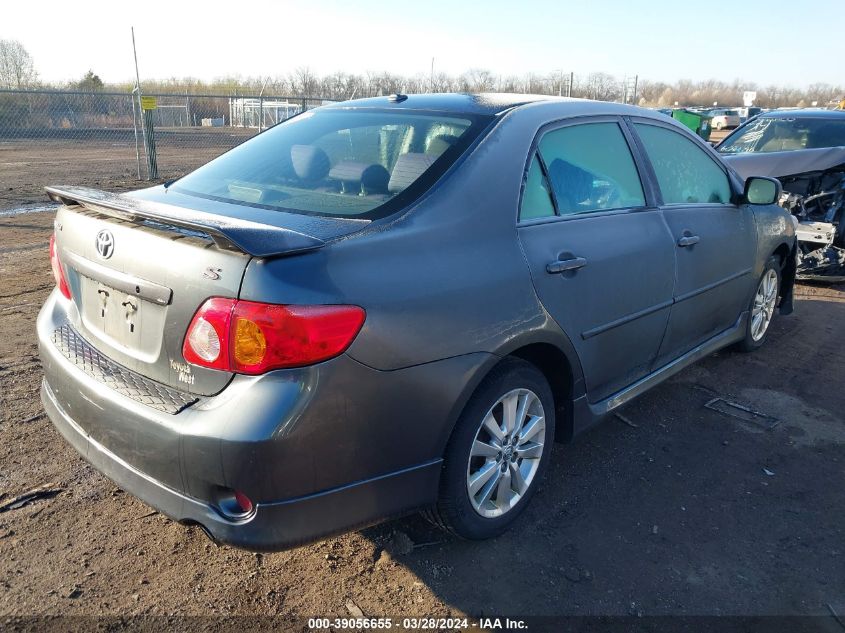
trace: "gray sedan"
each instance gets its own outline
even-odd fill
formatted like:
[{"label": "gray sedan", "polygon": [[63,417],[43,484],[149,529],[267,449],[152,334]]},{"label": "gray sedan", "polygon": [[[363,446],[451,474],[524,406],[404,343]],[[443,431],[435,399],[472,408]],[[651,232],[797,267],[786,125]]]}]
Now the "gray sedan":
[{"label": "gray sedan", "polygon": [[87,460],[122,487],[177,521],[200,525],[218,541],[256,550],[280,549],[418,509],[463,538],[497,536],[518,517],[538,488],[555,441],[568,441],[625,403],[698,359],[730,344],[749,352],[764,344],[773,316],[791,311],[796,232],[791,215],[776,205],[781,185],[764,177],[742,181],[707,144],[662,115],[620,104],[512,95],[396,95],[323,106],[278,125],[175,182],[123,195],[72,187],[47,188],[59,207],[50,257],[57,286],[41,310],[37,326],[44,371],[42,401],[54,425]]}]

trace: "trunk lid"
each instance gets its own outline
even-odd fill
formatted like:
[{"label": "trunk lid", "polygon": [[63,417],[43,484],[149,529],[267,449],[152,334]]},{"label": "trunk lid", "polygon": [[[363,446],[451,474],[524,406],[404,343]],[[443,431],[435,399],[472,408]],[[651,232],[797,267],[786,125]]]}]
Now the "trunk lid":
[{"label": "trunk lid", "polygon": [[162,186],[122,196],[83,188],[48,187],[50,197],[63,203],[56,214],[56,248],[71,290],[73,307],[68,313],[72,325],[87,341],[112,360],[146,377],[172,387],[200,395],[211,395],[223,389],[231,377],[230,373],[188,365],[182,355],[182,345],[190,321],[201,304],[211,296],[238,297],[245,268],[253,257],[288,256],[320,248],[328,241],[348,235],[365,227],[368,221],[305,216],[212,201],[167,192]]}]

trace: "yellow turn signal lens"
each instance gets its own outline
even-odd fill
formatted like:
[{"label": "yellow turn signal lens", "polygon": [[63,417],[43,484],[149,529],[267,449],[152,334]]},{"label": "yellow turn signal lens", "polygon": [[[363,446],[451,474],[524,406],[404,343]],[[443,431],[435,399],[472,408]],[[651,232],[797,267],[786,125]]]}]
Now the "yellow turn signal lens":
[{"label": "yellow turn signal lens", "polygon": [[264,358],[267,350],[267,345],[265,337],[261,329],[257,324],[250,320],[242,318],[238,318],[236,322],[234,348],[234,357],[237,363],[248,366],[259,364]]}]

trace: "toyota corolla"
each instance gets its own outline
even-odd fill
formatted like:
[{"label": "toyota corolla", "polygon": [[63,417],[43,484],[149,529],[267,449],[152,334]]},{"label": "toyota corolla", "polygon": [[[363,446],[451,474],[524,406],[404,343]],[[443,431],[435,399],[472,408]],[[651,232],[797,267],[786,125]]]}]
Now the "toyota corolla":
[{"label": "toyota corolla", "polygon": [[555,441],[568,441],[641,393],[702,357],[730,344],[749,352],[764,344],[774,315],[791,311],[796,229],[789,213],[777,206],[780,183],[763,177],[742,181],[709,146],[674,122],[644,109],[619,104],[510,95],[398,95],[323,106],[276,126],[175,182],[121,195],[74,187],[48,187],[49,196],[60,203],[49,253],[57,286],[40,312],[37,327],[44,372],[42,403],[55,426],[88,461],[126,490],[177,521],[200,525],[218,541],[256,550],[280,549],[418,509],[461,537],[477,539],[498,535],[519,516],[538,488]]}]

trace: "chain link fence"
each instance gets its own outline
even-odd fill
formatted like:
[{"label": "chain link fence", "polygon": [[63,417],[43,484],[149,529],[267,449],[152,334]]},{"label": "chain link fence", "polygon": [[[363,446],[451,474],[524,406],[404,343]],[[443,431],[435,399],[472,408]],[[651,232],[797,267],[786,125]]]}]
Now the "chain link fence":
[{"label": "chain link fence", "polygon": [[260,95],[210,95],[146,94],[140,99],[134,94],[104,92],[88,93],[73,91],[22,91],[0,90],[0,211],[41,204],[46,200],[42,187],[52,184],[76,184],[114,190],[130,190],[145,186],[145,181],[160,182],[181,176],[241,143],[262,130],[301,112],[329,102],[322,98]]}]

